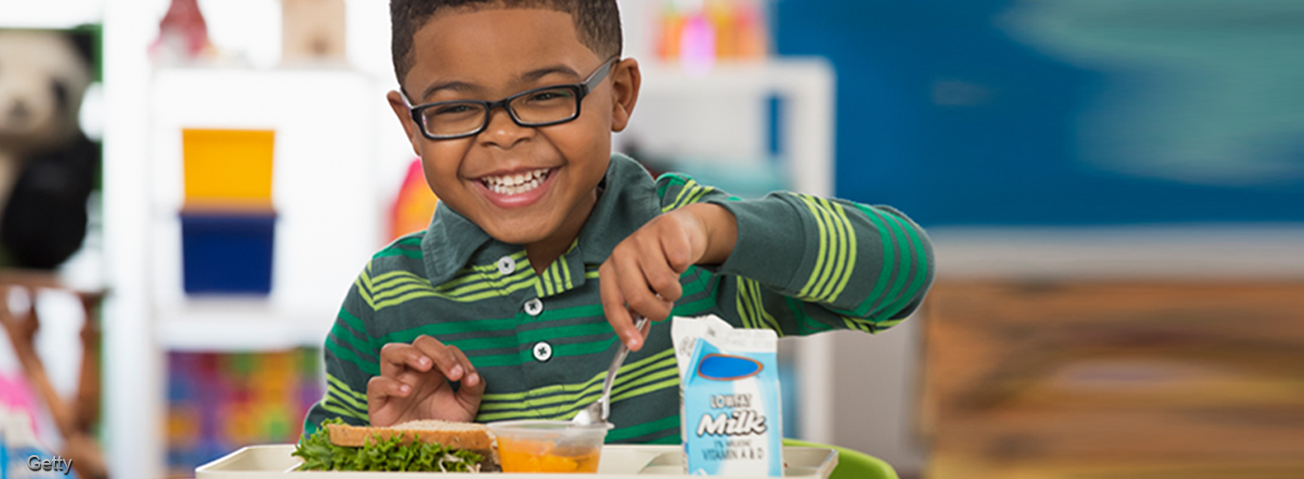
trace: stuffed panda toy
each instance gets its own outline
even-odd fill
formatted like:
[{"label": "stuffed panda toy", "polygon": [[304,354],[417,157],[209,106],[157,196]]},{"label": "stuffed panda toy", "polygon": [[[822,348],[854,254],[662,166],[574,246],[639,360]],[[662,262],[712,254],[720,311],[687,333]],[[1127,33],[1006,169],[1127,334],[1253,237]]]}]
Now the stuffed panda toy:
[{"label": "stuffed panda toy", "polygon": [[92,79],[91,38],[86,34],[36,30],[0,30],[0,266],[34,269],[54,269],[79,249],[87,229],[87,200],[93,188],[100,155],[99,147],[85,137],[79,126],[79,114],[83,96]]}]

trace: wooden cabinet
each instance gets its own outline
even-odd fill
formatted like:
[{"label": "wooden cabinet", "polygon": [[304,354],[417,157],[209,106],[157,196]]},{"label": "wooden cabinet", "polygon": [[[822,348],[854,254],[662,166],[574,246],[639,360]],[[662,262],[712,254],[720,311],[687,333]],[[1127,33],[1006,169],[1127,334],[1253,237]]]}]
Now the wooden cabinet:
[{"label": "wooden cabinet", "polygon": [[921,426],[933,452],[928,478],[1037,477],[1161,478],[1244,477],[1304,477],[1304,282],[1133,280],[1058,280],[1036,281],[969,279],[937,282],[925,309],[925,367]]}]

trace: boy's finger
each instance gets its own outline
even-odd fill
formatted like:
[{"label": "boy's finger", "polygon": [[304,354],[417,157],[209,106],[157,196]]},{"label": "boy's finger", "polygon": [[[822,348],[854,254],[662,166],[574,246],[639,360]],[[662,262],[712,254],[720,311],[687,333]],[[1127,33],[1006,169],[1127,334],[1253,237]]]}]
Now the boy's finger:
[{"label": "boy's finger", "polygon": [[600,267],[599,276],[600,296],[606,318],[619,338],[630,350],[635,351],[640,350],[642,342],[633,327],[632,320],[628,311],[625,306],[625,299],[621,293],[613,266],[609,260]]},{"label": "boy's finger", "polygon": [[638,330],[640,337],[645,338],[650,334],[650,330],[653,326],[653,322],[648,321],[644,323],[642,328]]},{"label": "boy's finger", "polygon": [[428,371],[424,372],[416,371],[412,369],[408,369],[393,377],[403,383],[418,389],[427,383],[432,375],[437,376],[440,380],[444,379],[442,374],[437,368],[433,367]]},{"label": "boy's finger", "polygon": [[646,282],[660,299],[671,305],[682,296],[682,287],[679,282],[679,274],[668,261],[663,245],[655,244],[649,246],[648,251],[639,259]]},{"label": "boy's finger", "polygon": [[382,376],[394,377],[401,373],[406,366],[422,372],[429,370],[433,363],[430,358],[411,345],[402,343],[389,343],[382,347],[380,364]]},{"label": "boy's finger", "polygon": [[693,263],[693,257],[692,244],[687,234],[683,228],[677,228],[672,231],[668,231],[660,236],[659,246],[669,268],[677,274],[683,274]]},{"label": "boy's finger", "polygon": [[[467,379],[462,381],[455,397],[465,410],[473,414],[478,411],[486,386],[486,382],[477,374],[472,373]],[[476,378],[475,382],[470,381],[472,377]]]},{"label": "boy's finger", "polygon": [[382,376],[374,376],[368,381],[367,390],[367,394],[368,404],[382,405],[384,401],[390,397],[406,397],[411,394],[412,387],[394,378]]},{"label": "boy's finger", "polygon": [[472,386],[478,384],[483,383],[482,378],[476,371],[474,366],[462,350],[456,346],[452,345],[447,345],[448,350],[454,355],[463,369],[464,373],[460,381],[462,386]]},{"label": "boy's finger", "polygon": [[621,293],[630,309],[654,321],[664,320],[669,315],[671,303],[657,296],[652,290],[642,269],[635,259],[617,260],[622,262],[616,273]]},{"label": "boy's finger", "polygon": [[459,381],[467,372],[454,352],[446,345],[429,335],[421,335],[413,341],[413,345],[433,361],[438,371],[447,379],[453,381]]}]

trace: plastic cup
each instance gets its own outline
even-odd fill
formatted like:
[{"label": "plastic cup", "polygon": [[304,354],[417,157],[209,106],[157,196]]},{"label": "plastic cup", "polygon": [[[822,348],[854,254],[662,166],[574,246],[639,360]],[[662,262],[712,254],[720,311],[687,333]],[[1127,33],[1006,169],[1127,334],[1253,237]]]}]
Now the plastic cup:
[{"label": "plastic cup", "polygon": [[585,426],[577,426],[568,421],[528,420],[489,423],[488,427],[493,431],[497,438],[499,458],[503,472],[597,473],[603,443],[608,430],[613,427],[609,422]]}]

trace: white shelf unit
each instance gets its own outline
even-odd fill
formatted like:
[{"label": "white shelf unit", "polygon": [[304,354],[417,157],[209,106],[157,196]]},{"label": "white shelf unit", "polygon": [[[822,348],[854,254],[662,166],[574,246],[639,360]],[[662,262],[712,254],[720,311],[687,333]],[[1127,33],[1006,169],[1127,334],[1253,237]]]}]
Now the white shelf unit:
[{"label": "white shelf unit", "polygon": [[[364,75],[348,70],[248,70],[193,68],[159,69],[152,78],[150,181],[151,302],[161,347],[172,349],[209,350],[251,350],[321,344],[336,315],[341,298],[379,242],[381,207],[373,190],[376,153],[377,98],[372,82]],[[181,132],[183,128],[262,129],[275,131],[272,203],[277,215],[274,238],[271,293],[267,297],[187,296],[182,289],[182,232],[178,215],[184,202]]]},{"label": "white shelf unit", "polygon": [[[276,311],[259,300],[234,300],[220,303],[196,302],[177,308],[165,310],[159,313],[160,320],[156,327],[158,341],[163,348],[173,351],[261,351],[284,350],[302,346],[321,347],[335,316],[307,315],[301,312],[297,314]],[[338,302],[342,298],[329,298],[323,294],[323,302]]]},{"label": "white shelf unit", "polygon": [[[148,69],[123,91],[139,85],[130,108],[117,95],[119,116],[140,113],[133,123],[108,134],[106,157],[106,251],[114,294],[106,308],[106,417],[111,436],[106,440],[113,475],[121,477],[162,477],[164,460],[162,436],[148,431],[161,431],[165,403],[166,351],[237,351],[282,350],[299,346],[321,347],[342,299],[368,258],[382,245],[383,198],[392,195],[378,190],[377,166],[383,159],[378,133],[391,126],[392,114],[382,100],[384,87],[363,73],[342,69],[175,68]],[[180,215],[184,202],[182,130],[186,128],[275,130],[272,205],[277,215],[273,247],[272,290],[267,296],[186,295],[183,289],[182,234]],[[133,148],[122,147],[134,138]]]}]

